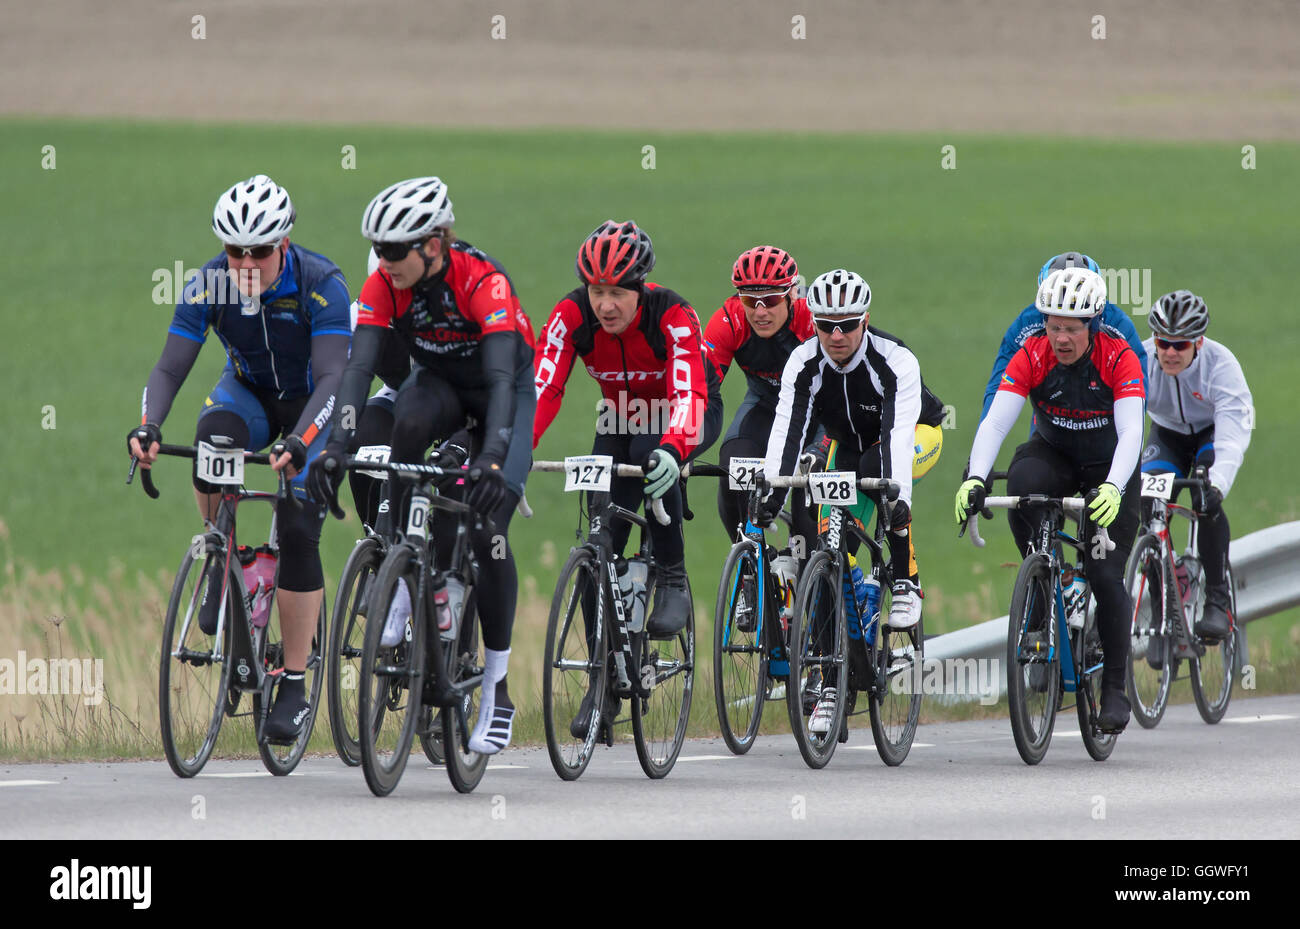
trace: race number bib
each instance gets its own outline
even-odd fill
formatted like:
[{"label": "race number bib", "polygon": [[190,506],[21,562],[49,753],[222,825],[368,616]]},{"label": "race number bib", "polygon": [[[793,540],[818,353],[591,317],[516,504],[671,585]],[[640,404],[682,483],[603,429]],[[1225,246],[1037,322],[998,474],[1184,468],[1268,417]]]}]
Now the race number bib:
[{"label": "race number bib", "polygon": [[763,469],[765,458],[734,457],[730,459],[728,479],[730,490],[753,490],[756,472]]},{"label": "race number bib", "polygon": [[[354,457],[358,460],[379,463],[388,463],[391,449],[389,445],[375,445],[373,446],[364,446],[359,449]],[[382,480],[387,479],[388,475],[386,471],[366,470],[359,470],[358,473]]]},{"label": "race number bib", "polygon": [[427,539],[427,531],[426,527],[429,507],[429,497],[422,495],[414,495],[411,500],[410,511],[408,519],[407,536]]},{"label": "race number bib", "polygon": [[1152,472],[1142,474],[1142,481],[1141,496],[1167,500],[1171,499],[1172,484],[1175,477],[1175,473],[1158,473]]},{"label": "race number bib", "polygon": [[605,455],[588,455],[586,456],[568,456],[564,460],[566,478],[564,492],[577,491],[609,491],[613,467],[612,457]]},{"label": "race number bib", "polygon": [[818,505],[851,506],[857,504],[857,474],[851,471],[813,472],[809,476],[809,491],[813,503]]},{"label": "race number bib", "polygon": [[199,479],[211,484],[224,485],[242,485],[244,480],[244,449],[217,448],[205,442],[200,441],[197,446],[196,463],[196,474]]}]

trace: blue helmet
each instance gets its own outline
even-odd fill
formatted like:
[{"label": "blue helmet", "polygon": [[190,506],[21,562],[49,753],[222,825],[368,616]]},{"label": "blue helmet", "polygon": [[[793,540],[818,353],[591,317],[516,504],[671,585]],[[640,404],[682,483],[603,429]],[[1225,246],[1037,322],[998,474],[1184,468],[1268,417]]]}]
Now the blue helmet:
[{"label": "blue helmet", "polygon": [[1041,285],[1051,271],[1075,267],[1085,267],[1089,270],[1100,273],[1100,269],[1095,261],[1083,253],[1071,251],[1056,255],[1043,264],[1038,276],[1038,284]]}]

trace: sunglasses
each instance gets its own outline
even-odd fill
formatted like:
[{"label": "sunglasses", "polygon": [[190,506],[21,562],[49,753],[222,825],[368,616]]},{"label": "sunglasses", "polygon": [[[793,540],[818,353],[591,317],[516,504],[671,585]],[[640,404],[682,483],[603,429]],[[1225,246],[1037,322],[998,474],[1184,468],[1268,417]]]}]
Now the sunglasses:
[{"label": "sunglasses", "polygon": [[854,332],[863,324],[865,317],[860,315],[855,317],[842,317],[831,319],[814,318],[817,329],[823,333],[832,334],[837,330],[846,334]]},{"label": "sunglasses", "polygon": [[246,247],[225,244],[225,251],[229,258],[238,259],[247,256],[257,260],[262,260],[271,256],[278,247],[279,243],[275,243]]},{"label": "sunglasses", "polygon": [[743,306],[748,309],[763,308],[774,308],[788,297],[789,290],[784,291],[758,294],[738,292],[738,296]]},{"label": "sunglasses", "polygon": [[1155,345],[1160,350],[1165,350],[1172,349],[1180,352],[1185,350],[1194,344],[1192,340],[1169,341],[1158,337],[1155,340]]},{"label": "sunglasses", "polygon": [[373,242],[372,247],[375,254],[379,257],[391,262],[397,262],[405,259],[412,249],[421,247],[426,240],[419,240],[411,242]]}]

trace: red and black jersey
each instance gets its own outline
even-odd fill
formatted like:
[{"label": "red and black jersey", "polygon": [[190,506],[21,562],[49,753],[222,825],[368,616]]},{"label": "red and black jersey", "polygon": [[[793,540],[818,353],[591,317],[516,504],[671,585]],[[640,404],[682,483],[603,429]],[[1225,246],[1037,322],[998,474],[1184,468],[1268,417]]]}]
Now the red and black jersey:
[{"label": "red and black jersey", "polygon": [[535,368],[538,403],[534,424],[534,448],[558,412],[575,358],[581,357],[592,377],[600,384],[602,395],[619,411],[632,409],[635,401],[669,401],[672,413],[662,441],[683,460],[699,441],[699,431],[708,400],[721,394],[716,370],[705,361],[699,320],[693,307],[672,290],[647,282],[633,322],[619,335],[610,335],[601,326],[590,303],[586,287],[576,288],[558,302],[538,337],[535,356]]},{"label": "red and black jersey", "polygon": [[534,345],[533,330],[509,278],[499,261],[459,239],[449,246],[442,271],[408,289],[397,289],[382,268],[371,275],[363,286],[358,302],[357,326],[393,327],[402,337],[416,363],[439,370],[459,371],[458,362],[472,362],[464,368],[467,375],[474,376],[481,337],[496,332],[518,332],[530,347]]},{"label": "red and black jersey", "polygon": [[1058,362],[1046,335],[1031,336],[1009,361],[998,388],[1029,398],[1035,410],[1037,431],[1049,444],[1082,463],[1109,461],[1116,448],[1117,434],[1114,418],[1114,401],[1128,397],[1144,398],[1141,364],[1127,342],[1103,332],[1093,334],[1091,346],[1077,362],[1067,365]]},{"label": "red and black jersey", "polygon": [[796,347],[815,335],[815,328],[805,299],[801,298],[791,302],[785,324],[769,338],[763,338],[756,335],[750,325],[743,306],[736,295],[728,298],[710,320],[704,334],[704,344],[707,356],[721,382],[734,359],[745,374],[749,391],[765,409],[775,410],[784,366]]}]

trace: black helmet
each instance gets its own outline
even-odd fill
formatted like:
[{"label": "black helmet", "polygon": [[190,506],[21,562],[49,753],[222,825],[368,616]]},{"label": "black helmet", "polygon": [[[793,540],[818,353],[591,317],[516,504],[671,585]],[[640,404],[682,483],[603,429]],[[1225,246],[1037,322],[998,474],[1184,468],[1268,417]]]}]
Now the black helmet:
[{"label": "black helmet", "polygon": [[1209,325],[1208,309],[1202,298],[1187,290],[1179,290],[1161,296],[1152,308],[1148,321],[1152,332],[1159,336],[1172,339],[1194,339],[1204,335]]}]

